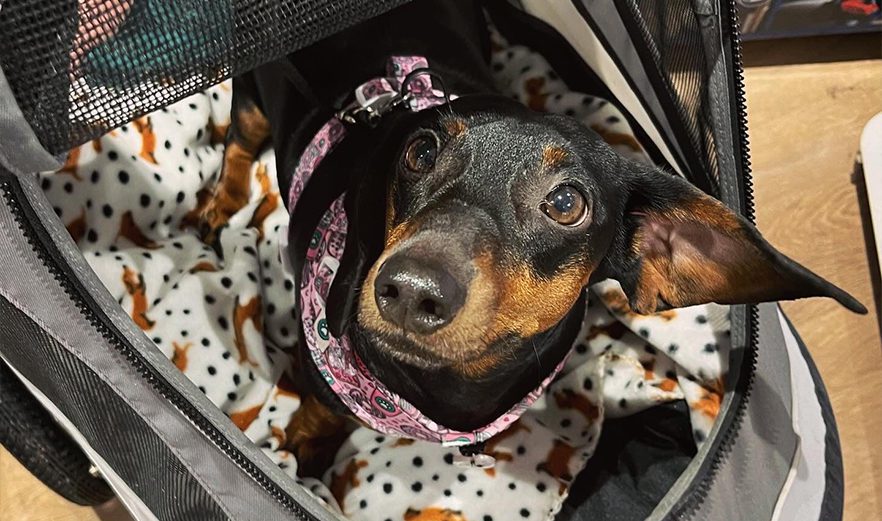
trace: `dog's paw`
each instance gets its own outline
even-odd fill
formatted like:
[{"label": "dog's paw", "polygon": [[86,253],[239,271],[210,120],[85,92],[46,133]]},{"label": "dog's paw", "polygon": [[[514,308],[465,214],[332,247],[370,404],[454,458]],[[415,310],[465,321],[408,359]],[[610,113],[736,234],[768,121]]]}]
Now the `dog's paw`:
[{"label": "dog's paw", "polygon": [[354,424],[347,418],[336,414],[331,411],[313,396],[308,396],[303,401],[286,429],[286,448],[296,455],[298,466],[298,474],[302,477],[315,477],[320,478],[333,462],[340,447],[354,428]]}]

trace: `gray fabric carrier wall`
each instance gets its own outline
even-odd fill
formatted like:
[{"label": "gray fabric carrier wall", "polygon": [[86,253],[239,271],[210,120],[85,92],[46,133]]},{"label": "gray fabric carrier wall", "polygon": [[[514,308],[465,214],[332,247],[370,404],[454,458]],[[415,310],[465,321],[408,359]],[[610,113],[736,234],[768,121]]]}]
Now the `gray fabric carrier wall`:
[{"label": "gray fabric carrier wall", "polygon": [[[116,38],[117,68],[91,72],[116,85],[117,96],[82,95],[84,87],[69,80],[70,59],[86,51],[75,46],[78,2],[71,0],[19,0],[0,3],[0,276],[0,441],[44,482],[75,502],[95,505],[116,493],[138,519],[331,519],[332,515],[292,479],[279,470],[162,355],[104,289],[47,203],[32,173],[59,167],[58,155],[123,123],[402,3],[398,1],[262,0],[142,2],[154,17],[148,32],[130,28]],[[570,86],[606,96],[621,108],[654,158],[750,218],[753,214],[739,45],[733,0],[491,1],[486,6],[501,13],[497,24],[514,24],[534,48],[543,51]],[[776,305],[740,306],[733,309],[731,370],[720,416],[708,442],[682,471],[668,477],[667,492],[652,508],[648,519],[771,520],[842,519],[842,463],[837,431],[824,387],[805,347]],[[593,498],[617,499],[612,486],[595,490],[581,502],[569,502],[559,519],[598,519]]]}]

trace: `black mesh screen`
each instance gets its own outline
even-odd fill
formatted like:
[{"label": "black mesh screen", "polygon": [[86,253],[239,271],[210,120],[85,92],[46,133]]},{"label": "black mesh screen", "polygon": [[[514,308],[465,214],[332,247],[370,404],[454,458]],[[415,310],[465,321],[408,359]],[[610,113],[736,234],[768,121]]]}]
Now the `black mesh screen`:
[{"label": "black mesh screen", "polygon": [[715,192],[719,174],[708,92],[709,70],[710,59],[702,30],[701,17],[695,13],[694,0],[624,0],[617,2],[623,18],[629,27],[630,35],[654,84],[681,144],[692,179],[699,182],[705,178],[709,186],[701,187]]},{"label": "black mesh screen", "polygon": [[212,84],[303,47],[359,21],[383,12],[407,0],[14,0],[0,1],[0,64],[24,114],[47,149],[56,154],[94,138],[138,116],[167,105]]}]

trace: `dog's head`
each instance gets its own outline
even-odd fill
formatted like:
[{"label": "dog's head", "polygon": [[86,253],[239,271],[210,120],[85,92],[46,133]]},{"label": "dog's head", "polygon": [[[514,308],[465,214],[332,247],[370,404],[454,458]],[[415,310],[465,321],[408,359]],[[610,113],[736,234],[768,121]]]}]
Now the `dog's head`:
[{"label": "dog's head", "polygon": [[373,179],[387,178],[383,204],[373,206],[373,217],[383,232],[372,256],[364,245],[348,251],[351,287],[334,283],[329,308],[332,329],[342,330],[352,315],[359,335],[393,359],[423,368],[449,367],[466,376],[484,376],[511,357],[511,348],[553,327],[567,315],[589,282],[610,278],[620,281],[634,311],[642,313],[709,302],[733,304],[819,296],[831,296],[853,311],[866,311],[852,297],[773,249],[749,222],[680,178],[627,159],[614,152],[598,135],[570,118],[535,113],[513,103],[463,97],[448,108],[421,112],[399,134],[382,163],[371,165]]}]

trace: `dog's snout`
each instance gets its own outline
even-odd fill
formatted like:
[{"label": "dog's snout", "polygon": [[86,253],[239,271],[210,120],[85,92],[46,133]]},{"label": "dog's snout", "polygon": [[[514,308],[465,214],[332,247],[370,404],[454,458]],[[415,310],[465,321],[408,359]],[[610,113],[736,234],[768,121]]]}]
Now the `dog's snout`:
[{"label": "dog's snout", "polygon": [[376,303],[383,318],[407,331],[426,335],[440,329],[452,321],[464,303],[466,290],[449,271],[418,259],[399,254],[388,259],[380,269],[376,277],[374,290]]}]

